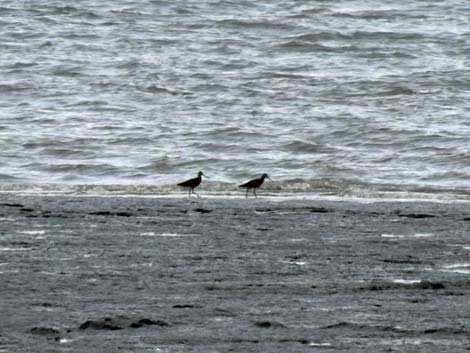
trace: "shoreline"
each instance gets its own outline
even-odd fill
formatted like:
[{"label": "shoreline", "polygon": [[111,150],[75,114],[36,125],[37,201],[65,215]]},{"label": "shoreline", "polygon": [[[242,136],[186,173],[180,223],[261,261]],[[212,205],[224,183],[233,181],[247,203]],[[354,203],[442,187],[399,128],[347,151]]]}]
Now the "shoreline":
[{"label": "shoreline", "polygon": [[465,319],[469,316],[470,280],[470,205],[421,202],[364,202],[292,200],[276,202],[260,197],[255,200],[139,197],[51,196],[0,194],[0,273],[4,318],[0,324],[0,351],[23,352],[34,346],[37,352],[83,351],[168,352],[283,352],[338,351],[373,352],[425,350],[429,352],[457,352],[467,348],[470,328]]},{"label": "shoreline", "polygon": [[45,191],[20,191],[0,190],[0,195],[9,195],[23,197],[49,197],[94,198],[131,198],[156,199],[195,200],[216,200],[220,201],[229,200],[242,200],[260,202],[273,202],[277,203],[284,202],[340,202],[365,204],[384,203],[428,203],[457,204],[470,204],[470,199],[458,199],[431,197],[427,194],[426,195],[420,194],[413,197],[400,197],[395,193],[394,197],[369,197],[353,196],[325,195],[314,193],[278,193],[274,194],[270,193],[260,194],[256,199],[252,196],[247,198],[243,194],[235,193],[201,193],[199,198],[195,196],[188,197],[188,193],[123,193],[117,193],[109,192],[95,193],[85,192],[81,193],[75,192],[67,192],[59,191],[55,192]]},{"label": "shoreline", "polygon": [[[381,202],[431,202],[454,203],[470,203],[470,189],[435,188],[409,185],[376,185],[350,184],[322,182],[323,181],[282,181],[264,184],[258,191],[259,199],[278,201],[339,201],[366,203]],[[187,190],[172,184],[38,184],[20,184],[9,183],[0,185],[0,195],[8,194],[46,196],[55,196],[129,197],[156,198],[184,198],[188,195]],[[196,191],[202,198],[213,199],[245,199],[245,190],[240,190],[235,183],[215,182],[203,183]],[[255,199],[251,193],[247,199]]]}]

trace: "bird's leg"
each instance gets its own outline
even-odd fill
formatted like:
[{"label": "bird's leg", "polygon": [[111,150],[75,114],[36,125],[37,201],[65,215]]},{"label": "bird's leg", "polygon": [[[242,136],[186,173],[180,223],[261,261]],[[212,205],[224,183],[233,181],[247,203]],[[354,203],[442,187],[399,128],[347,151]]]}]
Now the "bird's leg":
[{"label": "bird's leg", "polygon": [[192,188],[189,188],[189,193],[188,197],[190,198],[191,196]]},{"label": "bird's leg", "polygon": [[246,199],[248,197],[248,193],[249,189],[248,187],[246,190]]},{"label": "bird's leg", "polygon": [[257,197],[256,192],[256,188],[253,188],[253,192],[256,199]]}]

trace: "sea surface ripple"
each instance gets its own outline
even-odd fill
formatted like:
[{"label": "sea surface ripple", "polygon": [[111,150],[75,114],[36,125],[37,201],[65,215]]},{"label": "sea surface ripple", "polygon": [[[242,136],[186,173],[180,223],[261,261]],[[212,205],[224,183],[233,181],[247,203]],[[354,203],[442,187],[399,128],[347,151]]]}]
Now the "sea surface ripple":
[{"label": "sea surface ripple", "polygon": [[15,184],[80,184],[171,185],[202,170],[216,182],[237,183],[267,172],[283,190],[294,191],[297,184],[304,191],[321,186],[332,191],[358,185],[364,190],[382,187],[395,190],[452,190],[468,194],[470,187],[470,22],[470,3],[461,0],[437,1],[316,1],[299,0],[273,1],[186,0],[182,1],[146,0],[22,1],[5,0],[0,5],[0,182]]}]

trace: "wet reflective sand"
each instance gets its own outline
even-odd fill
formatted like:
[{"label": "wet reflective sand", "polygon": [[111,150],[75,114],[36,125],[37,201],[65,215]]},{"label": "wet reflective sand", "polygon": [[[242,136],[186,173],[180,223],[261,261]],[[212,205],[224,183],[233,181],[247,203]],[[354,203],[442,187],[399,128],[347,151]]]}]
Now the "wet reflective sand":
[{"label": "wet reflective sand", "polygon": [[3,193],[0,205],[0,293],[2,309],[0,352],[26,352],[33,346],[37,352],[102,352],[106,351],[143,352],[353,352],[419,351],[426,352],[456,352],[466,350],[470,329],[468,324],[470,279],[468,275],[470,236],[470,204],[408,203],[375,203],[367,204],[302,200],[275,202],[269,200],[152,198],[41,196],[18,196]]}]

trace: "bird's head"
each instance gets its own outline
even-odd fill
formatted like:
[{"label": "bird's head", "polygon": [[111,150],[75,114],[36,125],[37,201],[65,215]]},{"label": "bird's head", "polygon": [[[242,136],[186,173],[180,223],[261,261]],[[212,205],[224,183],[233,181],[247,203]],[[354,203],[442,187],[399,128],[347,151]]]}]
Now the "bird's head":
[{"label": "bird's head", "polygon": [[203,176],[207,178],[210,178],[208,177],[201,171],[198,172],[198,177],[202,177]]},{"label": "bird's head", "polygon": [[267,175],[269,174],[264,173],[262,176],[263,179],[267,178],[268,179],[271,181],[273,180]]}]

